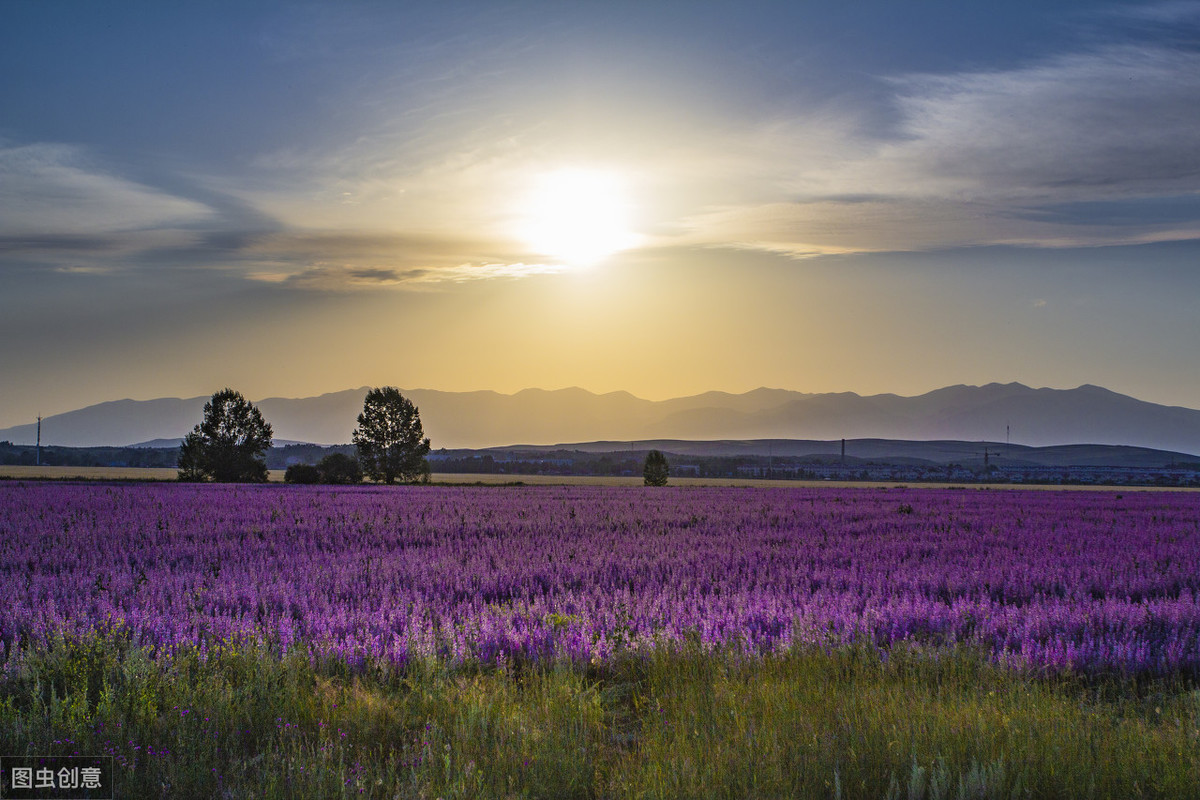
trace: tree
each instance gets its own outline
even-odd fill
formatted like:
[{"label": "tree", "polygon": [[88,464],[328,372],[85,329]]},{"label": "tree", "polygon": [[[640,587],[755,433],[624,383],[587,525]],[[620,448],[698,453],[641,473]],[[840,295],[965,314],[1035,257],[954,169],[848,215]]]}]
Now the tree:
[{"label": "tree", "polygon": [[227,388],[214,394],[204,407],[204,418],[185,439],[181,446],[178,461],[180,480],[210,480],[220,482],[264,482],[268,479],[265,455],[272,443],[272,428],[263,418],[260,411],[236,391]]},{"label": "tree", "polygon": [[316,484],[321,482],[322,475],[320,471],[317,467],[310,464],[297,463],[291,465],[286,468],[284,479],[285,483],[304,484]]},{"label": "tree", "polygon": [[362,471],[357,460],[349,455],[335,452],[324,456],[316,466],[321,484],[356,484],[362,481]]},{"label": "tree", "polygon": [[647,454],[643,469],[644,485],[649,486],[666,486],[668,481],[669,465],[665,456],[660,450],[650,450]]},{"label": "tree", "polygon": [[194,431],[183,440],[177,460],[178,472],[178,480],[183,481],[201,481],[205,479],[201,466],[201,454],[202,444],[199,436]]},{"label": "tree", "polygon": [[353,441],[357,449],[359,462],[364,473],[373,480],[390,484],[398,479],[404,482],[429,481],[429,467],[425,457],[430,452],[430,440],[424,436],[418,408],[395,388],[389,386],[370,390],[365,397],[363,412],[357,418],[358,426],[353,433]]}]

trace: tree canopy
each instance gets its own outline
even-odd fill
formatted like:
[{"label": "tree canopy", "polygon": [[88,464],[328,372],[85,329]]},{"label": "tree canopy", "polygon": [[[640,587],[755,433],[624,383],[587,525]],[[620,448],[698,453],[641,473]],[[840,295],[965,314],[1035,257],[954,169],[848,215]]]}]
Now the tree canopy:
[{"label": "tree canopy", "polygon": [[645,486],[667,486],[669,471],[669,464],[664,454],[658,450],[649,450],[645,461],[643,473]]},{"label": "tree canopy", "polygon": [[302,463],[297,463],[288,466],[285,471],[284,481],[287,483],[302,484],[317,484],[322,482],[320,470],[314,465]]},{"label": "tree canopy", "polygon": [[261,412],[238,392],[227,388],[214,394],[204,407],[203,419],[183,441],[178,458],[179,478],[183,480],[209,480],[219,482],[264,482],[268,479],[265,455],[272,445],[272,428],[263,418]]},{"label": "tree canopy", "polygon": [[320,482],[330,484],[356,484],[361,482],[363,475],[358,461],[349,455],[334,452],[323,457],[316,467],[320,477]]},{"label": "tree canopy", "polygon": [[425,437],[417,407],[394,387],[386,386],[372,389],[366,395],[363,412],[357,418],[358,426],[353,433],[353,442],[357,449],[359,463],[364,473],[373,480],[386,483],[428,481],[429,467],[426,457],[430,450],[430,440]]}]

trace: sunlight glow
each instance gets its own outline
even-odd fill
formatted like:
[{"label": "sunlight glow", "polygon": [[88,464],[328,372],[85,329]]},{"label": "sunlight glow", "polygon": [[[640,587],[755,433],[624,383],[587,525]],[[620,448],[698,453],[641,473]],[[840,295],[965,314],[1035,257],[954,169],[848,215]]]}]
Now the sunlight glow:
[{"label": "sunlight glow", "polygon": [[536,253],[556,259],[570,266],[588,266],[637,243],[637,237],[632,231],[629,217],[630,205],[618,177],[612,173],[589,169],[569,168],[543,174],[537,181],[523,209],[520,235]]}]

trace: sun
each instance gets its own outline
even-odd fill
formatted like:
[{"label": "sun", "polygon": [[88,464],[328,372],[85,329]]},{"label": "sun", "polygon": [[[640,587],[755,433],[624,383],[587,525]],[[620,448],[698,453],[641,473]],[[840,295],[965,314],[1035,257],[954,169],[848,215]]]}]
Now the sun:
[{"label": "sun", "polygon": [[637,238],[631,229],[630,204],[620,178],[614,173],[596,169],[564,168],[538,176],[523,208],[520,235],[527,245],[540,256],[548,257],[570,266],[589,266],[636,244]]}]

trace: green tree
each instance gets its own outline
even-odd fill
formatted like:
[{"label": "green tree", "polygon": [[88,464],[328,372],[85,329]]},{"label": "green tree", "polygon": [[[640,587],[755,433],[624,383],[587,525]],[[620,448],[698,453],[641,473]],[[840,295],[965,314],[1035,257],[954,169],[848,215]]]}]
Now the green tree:
[{"label": "green tree", "polygon": [[424,436],[418,408],[394,387],[387,386],[370,390],[366,395],[363,412],[357,418],[358,426],[353,433],[353,442],[357,449],[359,463],[364,473],[373,480],[390,484],[398,479],[404,482],[428,481],[430,472],[426,456],[430,450],[430,440]]},{"label": "green tree", "polygon": [[178,461],[180,480],[208,480],[220,482],[264,482],[268,479],[265,455],[272,443],[272,428],[263,418],[260,411],[236,391],[227,388],[214,394],[204,407],[204,418],[185,439],[181,446]]},{"label": "green tree", "polygon": [[644,480],[644,486],[666,486],[668,481],[669,465],[665,456],[660,450],[650,450],[646,457],[643,470]]},{"label": "green tree", "polygon": [[321,482],[321,473],[317,467],[310,464],[297,463],[291,465],[286,468],[284,479],[285,483],[304,484],[316,484]]},{"label": "green tree", "polygon": [[194,431],[183,440],[177,460],[178,476],[179,481],[201,481],[205,479],[201,466],[201,456],[202,444],[199,436]]},{"label": "green tree", "polygon": [[363,477],[361,468],[357,460],[346,454],[334,452],[327,455],[320,460],[316,467],[319,473],[320,482],[327,484],[356,484],[361,482]]}]

